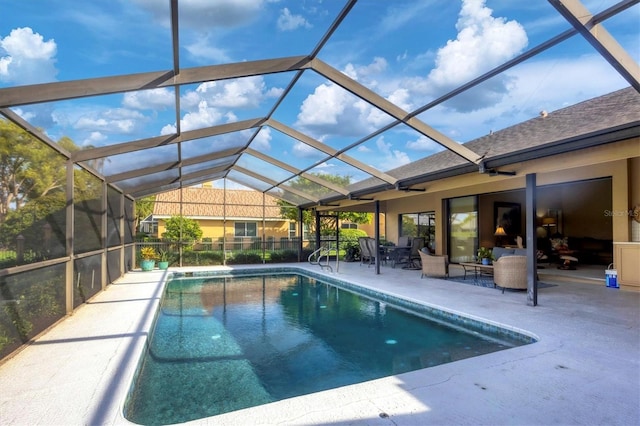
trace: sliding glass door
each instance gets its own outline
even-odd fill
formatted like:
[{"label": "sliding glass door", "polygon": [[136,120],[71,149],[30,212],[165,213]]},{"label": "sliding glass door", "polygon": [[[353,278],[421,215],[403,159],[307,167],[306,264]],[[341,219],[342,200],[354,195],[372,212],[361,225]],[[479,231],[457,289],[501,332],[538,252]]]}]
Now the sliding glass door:
[{"label": "sliding glass door", "polygon": [[478,242],[478,217],[477,196],[467,196],[448,200],[449,228],[448,237],[449,257],[451,262],[462,262],[474,260]]}]

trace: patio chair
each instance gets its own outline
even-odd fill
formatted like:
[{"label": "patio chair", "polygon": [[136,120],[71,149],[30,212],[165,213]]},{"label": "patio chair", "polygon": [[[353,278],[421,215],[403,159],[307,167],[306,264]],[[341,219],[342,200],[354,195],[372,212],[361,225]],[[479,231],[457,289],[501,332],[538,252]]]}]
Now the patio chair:
[{"label": "patio chair", "polygon": [[515,289],[527,289],[527,256],[521,256],[511,255],[509,256],[503,256],[493,263],[494,284],[497,286],[502,288],[502,294],[506,288]]},{"label": "patio chair", "polygon": [[448,271],[449,264],[447,255],[432,255],[422,250],[418,252],[421,259],[421,270],[422,268],[421,278],[426,277],[435,277],[448,278],[449,274],[449,269]]},{"label": "patio chair", "polygon": [[[361,254],[360,259],[361,257],[361,265],[366,263],[366,264],[370,265],[374,263],[376,254],[375,247],[375,240],[371,238],[367,237],[359,237],[358,240],[360,248]],[[372,248],[374,249],[372,252]],[[373,241],[373,243],[370,242]]]},{"label": "patio chair", "polygon": [[418,269],[420,268],[419,264],[420,260],[419,252],[424,246],[424,237],[414,237],[411,242],[410,248],[403,249],[401,248],[396,250],[393,265],[394,269],[396,264],[404,264],[403,269]]},{"label": "patio chair", "polygon": [[381,263],[386,263],[386,250],[381,247],[377,247],[375,238],[370,237],[366,239],[366,243],[368,246],[368,250],[371,256],[371,263],[375,265],[376,257],[380,256],[379,257]]},{"label": "patio chair", "polygon": [[420,255],[419,254],[425,246],[425,239],[422,237],[415,237],[412,241],[409,262],[415,264],[421,261]]}]

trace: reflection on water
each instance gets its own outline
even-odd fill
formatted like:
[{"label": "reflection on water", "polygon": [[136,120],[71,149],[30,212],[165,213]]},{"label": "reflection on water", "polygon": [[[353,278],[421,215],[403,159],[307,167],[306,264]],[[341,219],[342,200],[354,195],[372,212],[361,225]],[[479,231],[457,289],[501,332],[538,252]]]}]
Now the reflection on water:
[{"label": "reflection on water", "polygon": [[506,342],[425,319],[389,305],[304,276],[290,274],[242,277],[177,279],[168,283],[150,342],[126,408],[127,419],[144,424],[167,424],[207,417],[269,402],[437,365],[512,347],[523,342]]}]

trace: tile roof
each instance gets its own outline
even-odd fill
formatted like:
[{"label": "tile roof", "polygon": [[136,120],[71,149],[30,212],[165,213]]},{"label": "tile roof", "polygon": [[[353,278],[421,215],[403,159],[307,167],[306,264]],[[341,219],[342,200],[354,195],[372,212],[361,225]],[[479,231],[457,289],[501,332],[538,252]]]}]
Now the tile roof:
[{"label": "tile roof", "polygon": [[[263,214],[263,193],[249,190],[226,190],[226,198],[224,189],[203,187],[199,188],[183,188],[182,197],[182,213],[185,217],[196,218],[234,218],[257,219],[262,220]],[[173,190],[156,195],[156,200],[154,207],[153,215],[157,217],[176,215],[180,214],[180,190]],[[264,199],[265,206],[264,213],[265,220],[283,220],[280,214],[280,209],[275,198],[265,194]]]}]

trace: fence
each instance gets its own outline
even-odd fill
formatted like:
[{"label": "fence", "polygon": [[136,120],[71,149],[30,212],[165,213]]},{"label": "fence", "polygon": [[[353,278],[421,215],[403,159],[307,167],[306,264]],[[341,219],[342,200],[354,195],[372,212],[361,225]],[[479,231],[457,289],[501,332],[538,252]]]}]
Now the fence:
[{"label": "fence", "polygon": [[[268,239],[263,241],[261,238],[243,237],[225,241],[221,240],[203,239],[202,241],[185,243],[169,242],[161,240],[146,239],[136,242],[136,251],[138,260],[141,247],[150,246],[155,248],[158,253],[164,252],[171,266],[188,266],[234,264],[286,263],[302,261],[306,261],[309,255],[316,249],[314,241],[302,240],[302,252],[299,259],[298,252],[300,240],[295,238]],[[341,241],[340,248],[337,255],[344,256],[350,243],[349,241]]]}]

